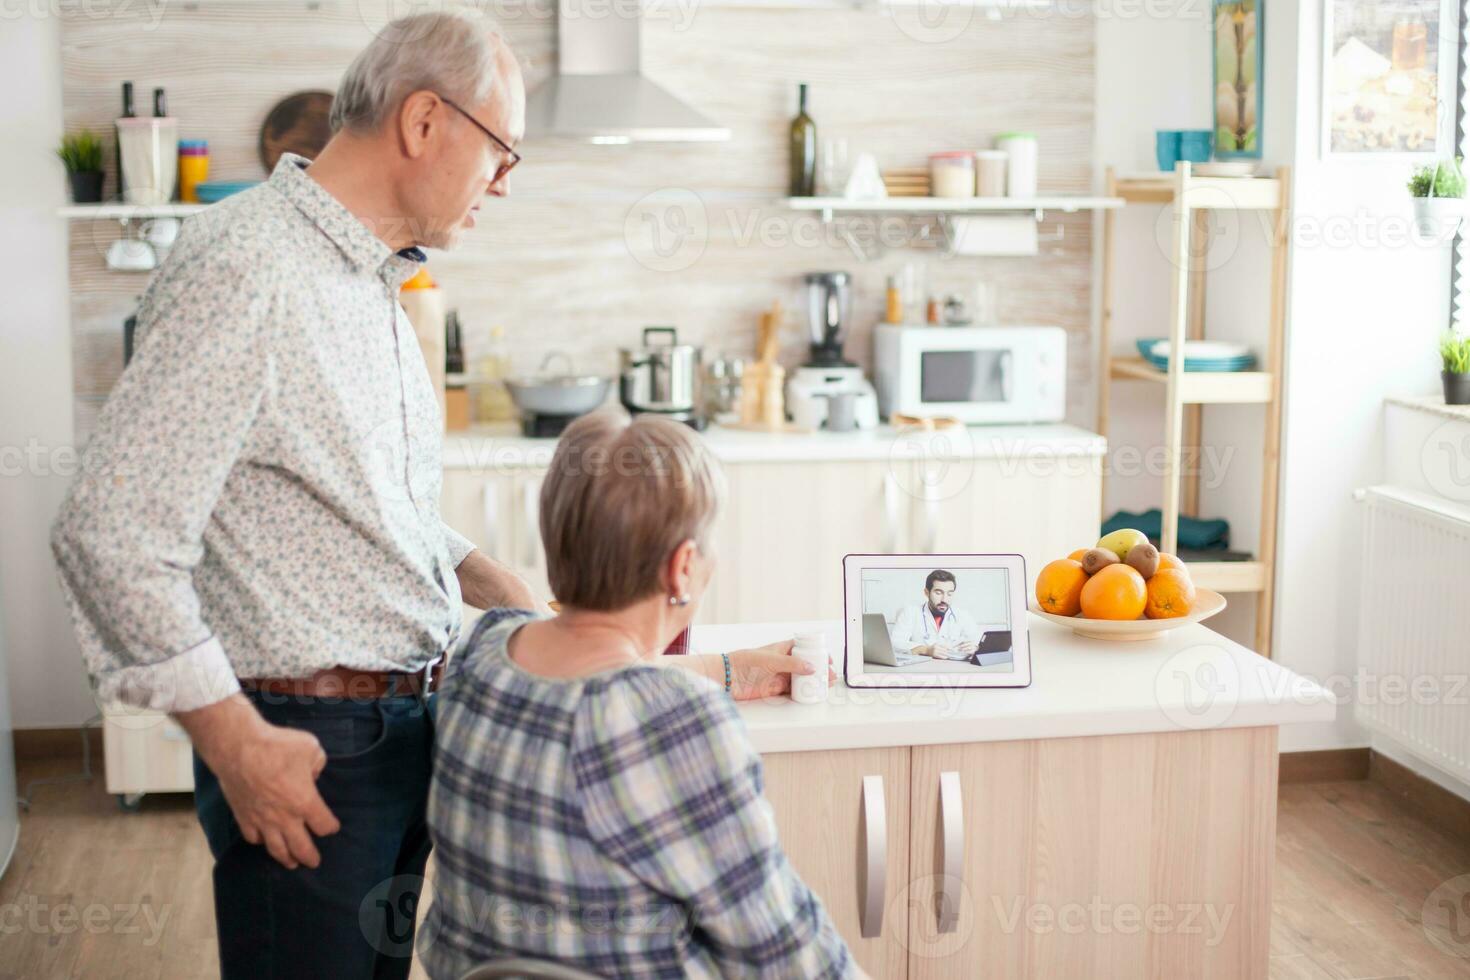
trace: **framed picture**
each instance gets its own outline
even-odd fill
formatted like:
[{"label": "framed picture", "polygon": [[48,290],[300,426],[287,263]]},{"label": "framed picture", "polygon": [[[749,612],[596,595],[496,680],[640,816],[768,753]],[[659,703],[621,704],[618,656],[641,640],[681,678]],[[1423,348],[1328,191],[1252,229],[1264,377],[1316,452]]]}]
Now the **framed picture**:
[{"label": "framed picture", "polygon": [[1351,155],[1365,158],[1390,154],[1430,158],[1454,155],[1454,107],[1456,84],[1458,10],[1453,0],[1324,0],[1322,155]]},{"label": "framed picture", "polygon": [[1215,157],[1219,159],[1259,159],[1262,155],[1261,126],[1263,103],[1263,0],[1213,0],[1213,57]]}]

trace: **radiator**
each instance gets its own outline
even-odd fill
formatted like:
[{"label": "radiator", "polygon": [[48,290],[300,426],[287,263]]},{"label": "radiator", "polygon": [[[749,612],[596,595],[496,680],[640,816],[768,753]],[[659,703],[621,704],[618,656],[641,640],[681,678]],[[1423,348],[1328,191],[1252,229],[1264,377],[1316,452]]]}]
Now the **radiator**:
[{"label": "radiator", "polygon": [[1378,486],[1357,493],[1365,508],[1363,565],[1360,596],[1358,648],[1359,682],[1355,697],[1355,718],[1364,726],[1387,737],[1421,759],[1470,783],[1470,574],[1470,511],[1440,498],[1395,487]]}]

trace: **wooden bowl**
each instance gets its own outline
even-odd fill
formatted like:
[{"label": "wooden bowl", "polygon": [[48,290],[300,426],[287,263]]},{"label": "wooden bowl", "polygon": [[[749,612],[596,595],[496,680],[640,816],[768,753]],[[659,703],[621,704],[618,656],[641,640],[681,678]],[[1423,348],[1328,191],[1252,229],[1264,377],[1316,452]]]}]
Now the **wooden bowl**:
[{"label": "wooden bowl", "polygon": [[1227,605],[1225,597],[1212,590],[1197,588],[1195,609],[1187,616],[1168,619],[1107,620],[1056,615],[1032,606],[1032,612],[1047,620],[1070,629],[1080,636],[1113,641],[1127,641],[1144,640],[1159,637],[1171,630],[1207,619],[1223,610]]}]

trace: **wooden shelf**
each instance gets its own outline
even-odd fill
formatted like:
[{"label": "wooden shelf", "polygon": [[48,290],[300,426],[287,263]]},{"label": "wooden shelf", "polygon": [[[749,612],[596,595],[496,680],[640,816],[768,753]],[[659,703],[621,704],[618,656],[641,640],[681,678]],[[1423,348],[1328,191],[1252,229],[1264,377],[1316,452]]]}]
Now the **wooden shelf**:
[{"label": "wooden shelf", "polygon": [[[1269,402],[1272,396],[1271,374],[1267,372],[1184,372],[1180,384],[1180,400],[1187,404],[1248,404]],[[1162,384],[1167,383],[1168,375],[1140,357],[1116,357],[1109,360],[1111,378],[1140,380]]]},{"label": "wooden shelf", "polygon": [[172,203],[160,205],[137,205],[118,202],[96,204],[75,204],[61,207],[56,211],[59,217],[69,220],[104,219],[123,220],[142,220],[167,217],[181,218],[203,211],[209,205],[192,203]]},{"label": "wooden shelf", "polygon": [[970,198],[895,197],[871,200],[850,200],[838,197],[795,197],[782,199],[780,204],[793,210],[806,211],[861,213],[891,212],[904,213],[960,213],[1019,212],[1057,210],[1069,213],[1080,211],[1119,208],[1126,202],[1120,197],[1051,195],[1031,198],[1000,197]]},{"label": "wooden shelf", "polygon": [[1258,561],[1190,561],[1187,566],[1194,585],[1223,593],[1262,592],[1269,581],[1266,566]]},{"label": "wooden shelf", "polygon": [[[1250,177],[1199,177],[1189,176],[1185,178],[1185,201],[1191,209],[1224,210],[1268,210],[1280,207],[1282,196],[1282,184],[1278,178]],[[1115,193],[1127,203],[1167,203],[1173,201],[1178,184],[1178,175],[1160,173],[1116,179]]]}]

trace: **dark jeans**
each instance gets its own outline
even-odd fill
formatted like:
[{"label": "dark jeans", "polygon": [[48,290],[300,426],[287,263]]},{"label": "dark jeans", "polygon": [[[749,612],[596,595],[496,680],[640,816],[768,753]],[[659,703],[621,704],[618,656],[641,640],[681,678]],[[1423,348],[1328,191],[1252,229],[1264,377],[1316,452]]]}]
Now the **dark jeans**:
[{"label": "dark jeans", "polygon": [[285,869],[261,846],[244,841],[214,774],[195,756],[196,810],[215,860],[213,878],[222,980],[282,980],[296,978],[403,980],[410,972],[415,915],[430,847],[426,819],[433,736],[433,696],[426,705],[413,695],[368,701],[301,699],[250,694],[267,722],[313,732],[329,758],[317,784],[320,793],[341,824],[340,832],[314,840],[322,858],[318,869]]}]

